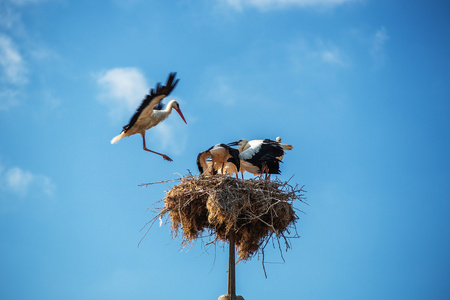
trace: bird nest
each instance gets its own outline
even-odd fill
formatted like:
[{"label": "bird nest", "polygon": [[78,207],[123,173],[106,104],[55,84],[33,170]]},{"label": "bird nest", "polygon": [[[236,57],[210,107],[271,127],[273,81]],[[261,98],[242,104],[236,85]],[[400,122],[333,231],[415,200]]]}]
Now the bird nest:
[{"label": "bird nest", "polygon": [[182,178],[181,183],[168,190],[164,199],[164,206],[154,219],[166,217],[170,220],[173,238],[181,233],[184,246],[198,239],[215,234],[214,240],[208,244],[215,243],[220,240],[225,242],[230,239],[230,234],[234,232],[237,251],[240,261],[247,260],[260,251],[264,254],[263,249],[271,239],[275,239],[280,247],[280,239],[286,243],[286,249],[290,247],[289,238],[297,236],[295,222],[298,218],[293,203],[296,199],[303,202],[303,188],[294,187],[277,179],[272,181],[256,179],[242,180],[224,175],[194,176],[190,175]]}]

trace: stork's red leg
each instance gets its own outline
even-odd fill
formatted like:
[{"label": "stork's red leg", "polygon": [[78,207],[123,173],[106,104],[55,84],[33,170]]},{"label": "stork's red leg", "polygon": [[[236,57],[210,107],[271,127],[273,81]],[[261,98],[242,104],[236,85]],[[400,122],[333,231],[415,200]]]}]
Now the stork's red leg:
[{"label": "stork's red leg", "polygon": [[262,163],[261,173],[263,174],[264,172],[265,176],[265,180],[270,180],[269,168],[268,167],[266,163],[264,163],[266,162]]},{"label": "stork's red leg", "polygon": [[146,147],[145,136],[145,134],[141,134],[141,135],[143,139],[143,149],[149,152],[162,156],[164,160],[171,161],[172,161],[172,159],[166,155],[164,154],[159,153],[151,150]]}]

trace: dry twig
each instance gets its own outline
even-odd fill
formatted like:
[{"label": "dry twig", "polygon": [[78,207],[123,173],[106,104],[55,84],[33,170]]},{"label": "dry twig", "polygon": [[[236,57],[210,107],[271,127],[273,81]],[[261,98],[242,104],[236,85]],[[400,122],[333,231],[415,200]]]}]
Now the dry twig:
[{"label": "dry twig", "polygon": [[[278,179],[270,181],[256,179],[242,180],[223,175],[196,176],[190,175],[182,178],[180,184],[176,185],[167,191],[164,200],[164,206],[151,221],[146,224],[150,224],[149,229],[157,219],[166,217],[170,220],[173,238],[181,233],[183,247],[195,240],[215,233],[215,239],[208,244],[215,244],[220,240],[227,241],[232,229],[235,233],[239,261],[249,259],[259,251],[263,252],[269,240],[276,239],[281,252],[280,238],[285,242],[286,250],[290,248],[289,239],[297,236],[295,222],[298,218],[292,203],[296,200],[304,203],[304,187],[292,186],[287,182],[282,182]],[[290,233],[290,229],[294,230],[295,236],[285,235]]]}]

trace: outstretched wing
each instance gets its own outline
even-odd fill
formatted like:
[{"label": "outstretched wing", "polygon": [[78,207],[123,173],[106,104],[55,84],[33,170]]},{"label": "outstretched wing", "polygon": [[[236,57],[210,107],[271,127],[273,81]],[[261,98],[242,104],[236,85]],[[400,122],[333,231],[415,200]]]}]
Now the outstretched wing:
[{"label": "outstretched wing", "polygon": [[170,94],[175,87],[179,80],[180,79],[175,80],[176,72],[174,72],[169,74],[166,85],[162,87],[161,83],[157,83],[156,87],[150,90],[150,93],[147,95],[130,120],[129,124],[128,124],[123,127],[123,131],[125,132],[132,127],[141,118],[147,118],[151,116],[155,105],[159,104],[161,100]]}]

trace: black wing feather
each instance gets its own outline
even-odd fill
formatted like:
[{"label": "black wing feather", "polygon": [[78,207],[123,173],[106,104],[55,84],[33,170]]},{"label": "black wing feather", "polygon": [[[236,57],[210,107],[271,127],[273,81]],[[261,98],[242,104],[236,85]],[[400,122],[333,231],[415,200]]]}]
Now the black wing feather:
[{"label": "black wing feather", "polygon": [[273,174],[280,174],[279,166],[280,160],[276,158],[284,154],[284,151],[280,145],[276,142],[269,139],[265,139],[262,144],[260,149],[252,158],[245,160],[261,169],[263,168],[263,164],[268,170],[268,173]]},{"label": "black wing feather", "polygon": [[238,150],[227,146],[229,152],[232,157],[227,160],[228,162],[233,163],[236,167],[238,172],[240,169],[240,163],[239,152]]},{"label": "black wing feather", "polygon": [[202,166],[200,162],[200,158],[204,152],[202,152],[198,154],[197,159],[197,166],[200,173],[201,174],[203,174],[204,171]]}]

